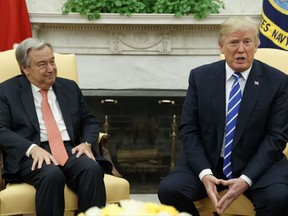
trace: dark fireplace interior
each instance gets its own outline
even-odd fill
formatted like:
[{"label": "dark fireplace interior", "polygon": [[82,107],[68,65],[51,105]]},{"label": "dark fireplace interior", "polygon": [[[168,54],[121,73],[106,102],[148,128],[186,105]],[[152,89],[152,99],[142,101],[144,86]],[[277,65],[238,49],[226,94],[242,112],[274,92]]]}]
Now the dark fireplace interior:
[{"label": "dark fireplace interior", "polygon": [[102,131],[108,130],[109,138],[109,148],[111,157],[114,164],[119,173],[130,182],[131,193],[155,193],[162,176],[174,166],[175,160],[178,156],[181,150],[181,144],[178,139],[177,132],[181,114],[182,106],[184,100],[184,96],[152,96],[154,95],[144,96],[88,96],[84,96],[91,111],[97,118],[101,126]]}]

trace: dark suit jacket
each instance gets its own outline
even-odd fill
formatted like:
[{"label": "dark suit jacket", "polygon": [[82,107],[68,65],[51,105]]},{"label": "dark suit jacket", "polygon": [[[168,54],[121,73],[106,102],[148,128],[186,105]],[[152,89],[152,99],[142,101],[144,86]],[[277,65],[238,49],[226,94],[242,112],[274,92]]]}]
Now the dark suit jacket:
[{"label": "dark suit jacket", "polygon": [[[233,177],[239,177],[242,173],[249,177],[253,182],[253,187],[262,187],[275,182],[283,182],[288,184],[288,163],[286,158],[282,152],[286,145],[288,138],[288,76],[281,72],[255,59],[244,90],[240,107],[233,145],[232,154],[232,167]],[[208,65],[202,66],[191,71],[189,79],[189,86],[186,98],[183,107],[181,123],[179,131],[183,144],[183,152],[178,165],[178,169],[191,169],[198,175],[203,169],[208,168],[215,170],[222,147],[225,128],[226,113],[225,84],[226,80],[225,65],[225,61],[220,61]]]},{"label": "dark suit jacket", "polygon": [[[4,179],[6,174],[15,174],[19,169],[19,165],[22,159],[25,159],[25,154],[31,143],[40,144],[40,130],[30,83],[26,77],[27,76],[19,75],[0,84],[0,146],[2,147],[4,163]],[[98,137],[98,123],[94,117],[90,114],[80,89],[75,82],[67,79],[57,78],[53,86],[64,120],[69,135],[72,143],[75,146],[83,142],[95,143]],[[97,160],[103,165],[106,172],[111,173],[112,165],[101,156],[97,155]]]}]

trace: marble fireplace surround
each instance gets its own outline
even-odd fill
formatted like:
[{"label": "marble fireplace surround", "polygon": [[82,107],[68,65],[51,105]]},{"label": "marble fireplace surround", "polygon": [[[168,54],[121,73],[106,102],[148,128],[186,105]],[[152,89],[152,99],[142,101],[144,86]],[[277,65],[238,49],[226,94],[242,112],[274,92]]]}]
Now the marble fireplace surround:
[{"label": "marble fireplace surround", "polygon": [[[77,14],[62,15],[61,13],[54,12],[36,13],[30,13],[33,36],[44,39],[52,43],[56,52],[65,53],[75,53],[77,57],[77,62],[79,77],[79,84],[85,95],[92,96],[107,96],[112,94],[116,96],[141,96],[162,95],[183,96],[188,85],[187,81],[190,70],[194,67],[220,59],[217,41],[219,26],[222,21],[232,14],[212,15],[203,20],[198,20],[189,16],[177,18],[172,15],[159,15],[136,14],[129,17],[116,14],[102,14],[101,19],[89,22],[86,17],[82,17]],[[244,14],[259,22],[260,14]]]}]

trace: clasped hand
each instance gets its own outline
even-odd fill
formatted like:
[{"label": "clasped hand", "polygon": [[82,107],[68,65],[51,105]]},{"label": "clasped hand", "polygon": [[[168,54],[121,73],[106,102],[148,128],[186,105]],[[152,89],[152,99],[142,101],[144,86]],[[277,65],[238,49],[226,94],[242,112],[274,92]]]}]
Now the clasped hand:
[{"label": "clasped hand", "polygon": [[[31,170],[35,170],[36,167],[36,165],[38,169],[41,169],[44,162],[48,165],[49,165],[52,163],[57,166],[59,165],[57,161],[53,156],[53,155],[44,149],[38,146],[36,146],[31,149],[30,154],[33,160],[33,164],[32,165]],[[76,155],[77,159],[78,158],[83,154],[87,155],[90,158],[94,160],[95,160],[95,158],[92,152],[91,147],[84,143],[82,143],[72,149],[72,154],[78,153]]]},{"label": "clasped hand", "polygon": [[[229,180],[218,179],[215,177],[211,175],[206,175],[202,180],[208,195],[212,202],[218,214],[222,214],[232,203],[237,198],[246,191],[249,187],[248,183],[243,179],[241,178],[236,178]],[[217,189],[217,185],[219,185],[228,186],[228,190],[225,194],[225,195],[221,197],[218,192]]]}]

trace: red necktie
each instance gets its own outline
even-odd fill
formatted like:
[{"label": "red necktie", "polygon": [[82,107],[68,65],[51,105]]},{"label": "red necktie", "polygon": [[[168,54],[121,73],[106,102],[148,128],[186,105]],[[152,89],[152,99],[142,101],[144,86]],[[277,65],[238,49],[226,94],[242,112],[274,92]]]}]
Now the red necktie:
[{"label": "red necktie", "polygon": [[66,150],[58,127],[48,102],[47,96],[48,90],[41,90],[42,100],[41,106],[42,108],[42,113],[48,137],[49,144],[52,154],[60,165],[64,165],[68,159],[68,155]]}]

